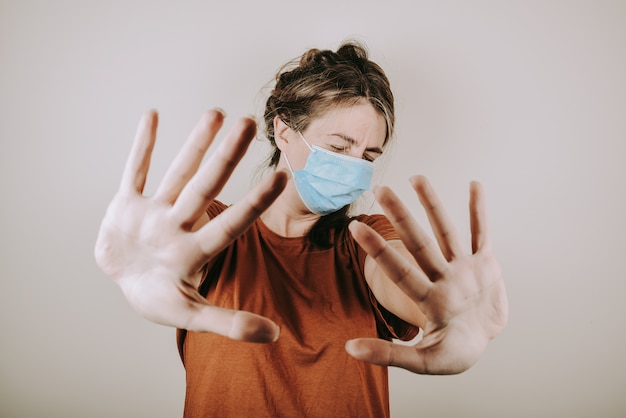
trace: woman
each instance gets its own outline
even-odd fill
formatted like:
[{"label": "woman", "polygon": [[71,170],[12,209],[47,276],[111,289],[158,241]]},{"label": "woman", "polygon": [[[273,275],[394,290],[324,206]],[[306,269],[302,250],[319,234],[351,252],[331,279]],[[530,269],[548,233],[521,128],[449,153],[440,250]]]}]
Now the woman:
[{"label": "woman", "polygon": [[[465,254],[435,194],[423,176],[410,179],[428,214],[440,248],[435,246],[389,188],[376,188],[375,195],[387,215],[347,217],[349,205],[369,186],[374,162],[393,136],[393,97],[386,77],[361,46],[350,43],[341,46],[337,52],[313,50],[306,52],[295,67],[285,67],[279,74],[265,111],[266,135],[274,148],[269,164],[276,170],[230,209],[215,199],[255,133],[254,122],[243,118],[202,168],[199,163],[223,122],[224,114],[216,109],[203,116],[152,198],[141,196],[156,132],[157,116],[152,111],[143,118],[118,191],[104,217],[96,247],[96,258],[103,271],[119,284],[132,307],[149,320],[183,329],[178,340],[187,374],[186,416],[389,416],[386,366],[395,365],[417,373],[446,374],[462,372],[476,362],[488,342],[504,328],[508,309],[499,267],[490,250],[481,185],[472,182],[470,197],[473,254]],[[392,344],[391,338],[412,339],[420,327],[424,337],[413,347]]]}]

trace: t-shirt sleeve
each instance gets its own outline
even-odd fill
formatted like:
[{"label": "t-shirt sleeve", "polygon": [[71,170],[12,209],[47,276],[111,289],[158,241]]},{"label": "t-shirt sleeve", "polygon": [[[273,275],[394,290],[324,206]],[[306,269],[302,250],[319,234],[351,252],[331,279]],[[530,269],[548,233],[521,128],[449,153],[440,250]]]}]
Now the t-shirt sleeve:
[{"label": "t-shirt sleeve", "polygon": [[[379,337],[387,340],[396,339],[405,341],[410,340],[419,334],[419,327],[413,325],[405,321],[389,311],[378,302],[371,290],[369,292],[370,300],[376,316],[378,333]],[[396,240],[400,238],[392,224],[384,215],[378,214],[374,215],[364,215],[356,217],[357,220],[371,227],[386,240]],[[359,259],[360,265],[364,265],[367,254],[364,250],[360,249]]]},{"label": "t-shirt sleeve", "polygon": [[213,200],[209,206],[208,207],[206,211],[210,218],[214,218],[224,211],[228,208],[228,206],[218,200]]}]

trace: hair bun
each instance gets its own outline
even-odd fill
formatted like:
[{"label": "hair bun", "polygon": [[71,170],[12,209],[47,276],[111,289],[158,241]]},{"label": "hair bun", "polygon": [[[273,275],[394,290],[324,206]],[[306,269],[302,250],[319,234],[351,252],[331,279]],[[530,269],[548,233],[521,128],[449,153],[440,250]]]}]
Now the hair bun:
[{"label": "hair bun", "polygon": [[350,62],[355,63],[359,63],[367,59],[368,54],[366,49],[359,44],[352,42],[348,42],[341,45],[339,49],[335,52],[330,50],[322,50],[315,48],[313,48],[305,52],[301,57],[300,62],[300,66],[305,68],[322,67],[334,66],[338,64]]},{"label": "hair bun", "polygon": [[368,53],[365,47],[359,44],[352,42],[348,42],[341,45],[337,51],[337,55],[338,55],[352,61],[356,61],[367,60],[368,56]]}]

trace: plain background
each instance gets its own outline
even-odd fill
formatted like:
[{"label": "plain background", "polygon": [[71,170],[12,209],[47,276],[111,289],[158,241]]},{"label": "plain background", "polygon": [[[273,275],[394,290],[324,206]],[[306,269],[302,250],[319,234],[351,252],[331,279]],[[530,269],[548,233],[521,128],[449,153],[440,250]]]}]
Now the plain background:
[{"label": "plain background", "polygon": [[[414,173],[429,176],[469,245],[467,205],[469,180],[478,179],[486,186],[494,244],[505,274],[510,302],[510,323],[475,367],[462,375],[445,377],[420,376],[396,369],[389,371],[393,417],[614,417],[626,414],[625,272],[626,42],[626,3],[622,1],[258,1],[0,1],[0,241],[0,417],[181,417],[185,375],[176,351],[173,330],[144,321],[128,307],[119,289],[96,268],[92,253],[99,220],[116,189],[139,117],[151,107],[160,110],[161,125],[147,192],[153,189],[202,111],[219,105],[229,112],[225,130],[240,116],[261,112],[264,88],[281,65],[311,47],[335,49],[347,37],[362,40],[391,79],[397,102],[397,140],[378,179],[396,190],[422,223],[426,219],[406,179]],[[258,140],[221,197],[233,203],[250,187],[250,179],[266,149]]]}]

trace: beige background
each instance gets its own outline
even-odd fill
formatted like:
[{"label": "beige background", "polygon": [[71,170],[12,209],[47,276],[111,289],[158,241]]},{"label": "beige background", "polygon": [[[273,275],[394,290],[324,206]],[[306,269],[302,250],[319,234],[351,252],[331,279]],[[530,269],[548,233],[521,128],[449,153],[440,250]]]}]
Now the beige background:
[{"label": "beige background", "polygon": [[[417,172],[430,177],[463,233],[468,237],[467,192],[471,178],[485,182],[496,249],[504,269],[511,305],[510,324],[471,371],[454,377],[416,376],[402,370],[390,370],[393,417],[613,417],[626,414],[625,275],[624,271],[626,119],[626,3],[622,1],[310,1],[306,2],[44,1],[1,0],[0,5],[0,241],[0,417],[181,417],[185,377],[178,359],[172,330],[143,321],[127,306],[120,292],[96,267],[91,253],[99,221],[117,185],[139,116],[150,107],[160,110],[161,126],[148,190],[152,190],[202,110],[219,105],[229,112],[227,127],[239,116],[260,111],[261,90],[281,64],[310,47],[335,48],[345,37],[363,40],[390,77],[397,99],[397,142],[382,180],[396,189],[422,222],[424,218],[406,179]],[[259,143],[237,171],[222,198],[233,203],[248,187],[263,146]]]}]

